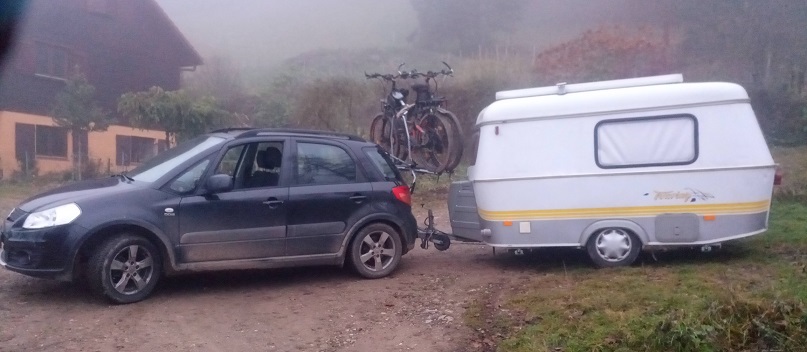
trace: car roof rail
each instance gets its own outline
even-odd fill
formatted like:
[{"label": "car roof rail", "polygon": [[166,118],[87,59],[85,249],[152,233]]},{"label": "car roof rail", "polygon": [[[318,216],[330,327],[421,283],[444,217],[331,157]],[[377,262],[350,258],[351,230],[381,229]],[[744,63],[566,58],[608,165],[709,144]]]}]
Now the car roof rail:
[{"label": "car roof rail", "polygon": [[235,131],[247,131],[255,129],[256,128],[250,127],[227,127],[229,128],[225,128],[214,130],[208,133],[227,133]]},{"label": "car roof rail", "polygon": [[277,128],[258,128],[254,129],[247,129],[236,137],[239,138],[251,137],[269,134],[287,134],[330,137],[344,139],[355,141],[365,142],[366,140],[356,135],[345,133],[329,131],[299,129]]}]

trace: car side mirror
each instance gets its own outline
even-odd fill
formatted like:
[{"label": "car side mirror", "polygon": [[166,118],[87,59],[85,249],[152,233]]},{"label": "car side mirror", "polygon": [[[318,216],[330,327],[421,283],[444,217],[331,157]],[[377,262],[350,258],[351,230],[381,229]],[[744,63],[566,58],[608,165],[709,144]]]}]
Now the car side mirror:
[{"label": "car side mirror", "polygon": [[226,192],[232,190],[234,186],[232,177],[228,175],[224,174],[217,174],[210,177],[207,181],[205,185],[206,193],[211,194]]}]

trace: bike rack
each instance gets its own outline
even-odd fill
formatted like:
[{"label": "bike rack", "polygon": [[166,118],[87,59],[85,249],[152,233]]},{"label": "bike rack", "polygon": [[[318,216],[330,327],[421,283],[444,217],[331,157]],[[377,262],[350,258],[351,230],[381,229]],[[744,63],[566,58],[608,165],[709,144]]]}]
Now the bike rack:
[{"label": "bike rack", "polygon": [[[391,127],[391,135],[397,135],[396,120],[400,119],[402,121],[406,137],[406,160],[401,160],[393,155],[397,147],[402,141],[397,141],[397,138],[391,138],[390,145],[390,154],[395,162],[398,169],[401,170],[407,169],[411,171],[414,179],[411,189],[413,192],[418,173],[434,174],[438,175],[443,174],[429,171],[421,168],[417,168],[416,162],[413,158],[412,145],[412,139],[409,133],[409,121],[407,121],[407,115],[412,109],[418,106],[418,102],[408,104],[402,99],[401,101],[402,105],[393,115],[390,122]],[[364,73],[367,79],[382,79],[386,81],[392,82],[392,90],[396,89],[396,79],[416,79],[422,77],[426,79],[426,83],[428,86],[432,80],[435,84],[435,92],[437,89],[437,81],[434,79],[439,75],[452,76],[454,72],[450,65],[443,61],[448,70],[443,69],[439,72],[429,71],[425,73],[421,73],[414,69],[410,71],[400,71],[406,63],[401,63],[398,67],[398,75],[373,73],[373,74]],[[387,99],[381,99],[386,119],[386,107],[399,108],[399,103],[394,106],[386,104]],[[429,107],[429,112],[433,113],[434,109],[441,110],[439,105]],[[458,121],[456,127],[461,134]],[[414,126],[420,130],[423,131],[419,126]],[[447,172],[450,174],[453,168]],[[462,143],[462,139],[458,142]]]}]

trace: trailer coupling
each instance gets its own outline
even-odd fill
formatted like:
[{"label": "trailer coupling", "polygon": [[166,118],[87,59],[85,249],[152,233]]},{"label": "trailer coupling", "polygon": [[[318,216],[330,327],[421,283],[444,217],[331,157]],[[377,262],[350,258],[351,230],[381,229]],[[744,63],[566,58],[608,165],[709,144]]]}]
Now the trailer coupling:
[{"label": "trailer coupling", "polygon": [[434,227],[434,216],[432,210],[428,208],[428,215],[425,222],[426,228],[418,228],[418,236],[421,240],[421,245],[419,246],[423,249],[428,249],[429,243],[433,243],[435,248],[440,251],[445,251],[450,247],[451,243],[449,235],[439,230]]}]

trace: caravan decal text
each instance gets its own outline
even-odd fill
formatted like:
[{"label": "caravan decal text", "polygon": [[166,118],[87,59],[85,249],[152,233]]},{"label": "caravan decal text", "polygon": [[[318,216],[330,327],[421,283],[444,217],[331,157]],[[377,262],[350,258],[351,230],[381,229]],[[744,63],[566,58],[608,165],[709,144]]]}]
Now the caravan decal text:
[{"label": "caravan decal text", "polygon": [[[658,201],[669,200],[679,200],[683,202],[689,203],[699,201],[707,201],[716,197],[710,193],[690,188],[680,191],[653,191],[654,195],[654,200]],[[646,196],[650,195],[649,193],[645,193]]]}]

